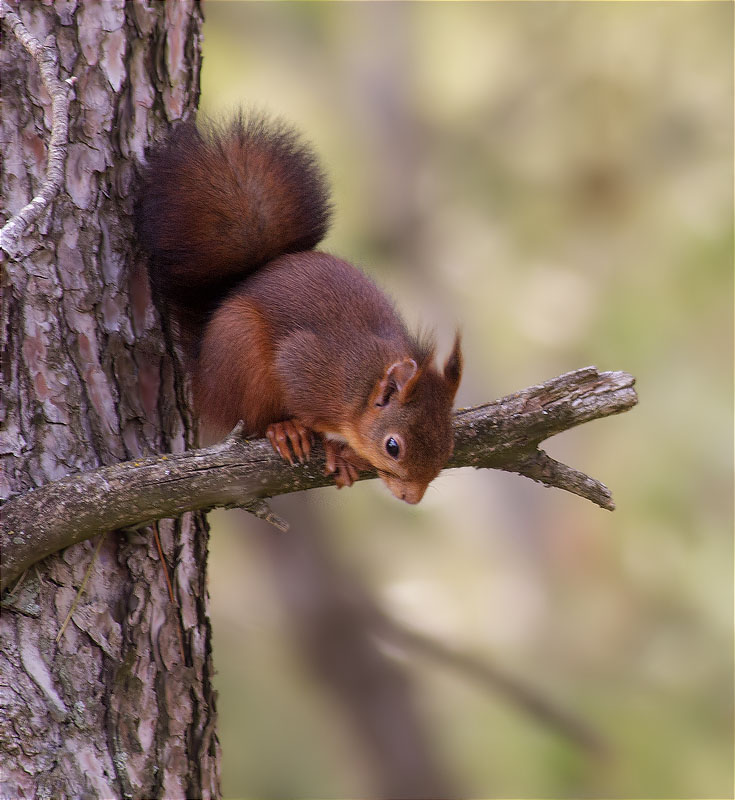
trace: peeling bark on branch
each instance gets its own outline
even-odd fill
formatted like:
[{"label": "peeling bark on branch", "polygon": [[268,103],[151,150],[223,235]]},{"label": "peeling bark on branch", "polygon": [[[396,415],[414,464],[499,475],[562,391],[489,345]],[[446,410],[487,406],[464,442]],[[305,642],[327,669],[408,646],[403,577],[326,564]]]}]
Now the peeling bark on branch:
[{"label": "peeling bark on branch", "polygon": [[[262,499],[281,494],[329,485],[333,478],[323,475],[324,455],[317,447],[309,464],[291,467],[274,454],[266,440],[246,441],[236,428],[224,441],[209,448],[139,459],[64,478],[9,500],[3,507],[0,543],[3,554],[1,579],[3,589],[29,565],[56,551],[107,530],[135,527],[163,518],[180,516],[183,512],[221,507],[247,507],[256,504],[258,516],[264,516]],[[637,403],[633,377],[623,372],[598,372],[593,366],[568,373],[489,404],[458,411],[455,415],[455,452],[447,468],[468,466],[500,469],[517,473],[576,494],[610,510],[614,509],[609,490],[601,483],[557,461],[538,449],[538,444],[553,435],[588,421],[625,411]],[[375,476],[371,472],[361,473],[360,480]]]}]

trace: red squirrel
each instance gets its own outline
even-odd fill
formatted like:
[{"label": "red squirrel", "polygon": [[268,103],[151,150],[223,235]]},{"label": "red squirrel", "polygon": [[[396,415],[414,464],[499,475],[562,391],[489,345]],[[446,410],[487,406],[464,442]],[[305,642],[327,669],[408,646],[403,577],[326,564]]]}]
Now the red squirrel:
[{"label": "red squirrel", "polygon": [[157,302],[168,306],[191,370],[197,415],[223,433],[243,419],[246,435],[267,436],[276,452],[291,463],[308,459],[314,434],[323,437],[328,473],[333,473],[338,487],[353,484],[359,470],[374,468],[396,498],[416,504],[450,457],[453,447],[451,411],[463,368],[459,333],[442,369],[434,365],[434,344],[410,333],[391,302],[367,276],[348,262],[314,249],[326,234],[331,211],[327,181],[311,149],[287,125],[258,116],[238,116],[226,125],[180,123],[167,141],[150,152],[136,211],[138,233],[149,254],[149,271]]}]

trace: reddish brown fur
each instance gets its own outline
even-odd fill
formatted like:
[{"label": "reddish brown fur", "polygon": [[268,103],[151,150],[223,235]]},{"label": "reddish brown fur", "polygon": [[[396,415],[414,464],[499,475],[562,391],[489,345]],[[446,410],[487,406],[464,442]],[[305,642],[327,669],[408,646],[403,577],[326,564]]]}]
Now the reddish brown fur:
[{"label": "reddish brown fur", "polygon": [[268,425],[272,422],[286,418],[282,389],[273,369],[272,331],[255,303],[242,296],[234,296],[224,302],[206,329],[195,368],[193,385],[196,406],[211,425],[226,434],[240,419],[244,422],[246,435],[263,435]]},{"label": "reddish brown fur", "polygon": [[284,253],[309,250],[325,236],[331,211],[326,180],[312,151],[301,142],[297,134],[283,123],[269,122],[262,117],[237,115],[228,125],[205,124],[199,131],[193,122],[181,123],[165,143],[151,151],[136,208],[136,225],[143,244],[150,253],[149,270],[156,293],[174,314],[186,352],[195,357],[202,330],[213,310],[239,280]]},{"label": "reddish brown fur", "polygon": [[[137,215],[142,239],[151,252],[151,273],[160,298],[169,303],[192,360],[196,404],[200,414],[223,433],[243,419],[247,435],[262,435],[270,425],[292,419],[320,434],[340,436],[347,441],[339,456],[358,465],[372,464],[397,497],[416,503],[452,452],[451,407],[460,380],[462,364],[459,337],[441,372],[434,364],[433,347],[411,335],[385,295],[359,270],[338,258],[311,250],[324,235],[329,211],[325,182],[311,152],[284,126],[269,127],[262,119],[237,119],[231,127],[201,134],[191,125],[183,125],[169,142],[152,154]],[[352,482],[350,470],[342,470],[337,481]],[[385,446],[390,438],[400,451],[391,456]]]}]

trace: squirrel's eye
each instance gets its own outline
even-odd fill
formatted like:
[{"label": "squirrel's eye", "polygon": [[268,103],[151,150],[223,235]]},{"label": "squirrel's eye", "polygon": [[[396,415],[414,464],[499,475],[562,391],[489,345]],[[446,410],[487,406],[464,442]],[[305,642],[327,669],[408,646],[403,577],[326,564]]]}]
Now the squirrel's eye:
[{"label": "squirrel's eye", "polygon": [[391,457],[396,458],[400,455],[400,447],[397,441],[393,437],[389,437],[385,443],[385,448],[387,452]]}]

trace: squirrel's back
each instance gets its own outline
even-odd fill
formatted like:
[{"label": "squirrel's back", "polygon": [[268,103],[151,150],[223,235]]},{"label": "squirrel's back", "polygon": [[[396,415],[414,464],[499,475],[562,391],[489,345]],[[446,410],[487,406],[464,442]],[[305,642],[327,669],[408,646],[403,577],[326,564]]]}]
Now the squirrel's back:
[{"label": "squirrel's back", "polygon": [[149,155],[136,210],[137,231],[150,255],[149,269],[154,287],[172,306],[184,333],[195,339],[212,310],[236,283],[258,268],[281,255],[314,248],[327,232],[330,212],[328,185],[314,154],[288,125],[256,115],[240,116],[222,126],[209,122],[198,129],[192,121],[180,124],[163,144],[155,148]]}]

